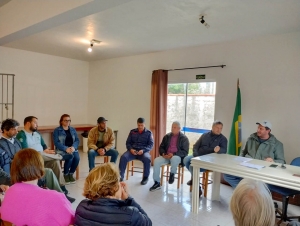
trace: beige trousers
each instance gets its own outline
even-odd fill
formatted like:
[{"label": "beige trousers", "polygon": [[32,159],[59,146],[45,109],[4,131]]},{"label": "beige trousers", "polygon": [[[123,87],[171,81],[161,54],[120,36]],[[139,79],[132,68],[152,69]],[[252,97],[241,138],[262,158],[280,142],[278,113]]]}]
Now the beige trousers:
[{"label": "beige trousers", "polygon": [[52,169],[53,172],[57,178],[60,185],[61,186],[65,186],[65,180],[63,176],[62,171],[60,164],[60,160],[56,160],[43,155],[42,155],[44,162],[44,167]]}]

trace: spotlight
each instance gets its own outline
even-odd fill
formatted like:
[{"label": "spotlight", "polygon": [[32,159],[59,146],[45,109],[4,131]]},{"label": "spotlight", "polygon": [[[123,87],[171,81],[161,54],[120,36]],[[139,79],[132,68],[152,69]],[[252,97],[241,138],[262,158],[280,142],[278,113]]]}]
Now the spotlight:
[{"label": "spotlight", "polygon": [[94,43],[99,44],[101,43],[101,41],[94,39],[92,39],[91,42],[89,49],[88,47],[88,52],[92,52],[92,50]]},{"label": "spotlight", "polygon": [[92,52],[93,43],[91,43],[89,49],[88,47],[88,52]]},{"label": "spotlight", "polygon": [[204,19],[204,15],[200,15],[199,20],[206,28],[210,28],[210,26]]}]

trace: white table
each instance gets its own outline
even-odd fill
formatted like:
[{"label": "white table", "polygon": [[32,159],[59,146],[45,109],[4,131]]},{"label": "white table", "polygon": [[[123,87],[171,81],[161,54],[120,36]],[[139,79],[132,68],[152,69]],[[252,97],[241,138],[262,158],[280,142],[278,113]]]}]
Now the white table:
[{"label": "white table", "polygon": [[[293,166],[289,165],[285,165],[286,169],[280,168],[281,164],[277,163],[272,163],[260,160],[253,159],[248,163],[267,166],[259,170],[250,168],[244,166],[238,165],[241,163],[236,160],[237,156],[230,155],[224,154],[218,154],[214,153],[206,155],[193,158],[192,157],[191,164],[193,167],[192,209],[192,212],[198,213],[199,207],[199,169],[201,168],[213,171],[213,175],[212,194],[211,199],[220,201],[220,179],[221,173],[228,174],[245,178],[250,178],[256,180],[262,181],[266,183],[297,190],[300,190],[300,177],[293,176],[293,174],[300,174],[300,167]],[[279,166],[276,168],[268,167],[272,164],[276,164]]]}]

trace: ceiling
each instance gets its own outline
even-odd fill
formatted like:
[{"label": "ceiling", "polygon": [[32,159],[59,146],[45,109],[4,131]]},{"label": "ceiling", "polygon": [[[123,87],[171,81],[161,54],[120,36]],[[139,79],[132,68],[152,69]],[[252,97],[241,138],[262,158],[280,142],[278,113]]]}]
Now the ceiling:
[{"label": "ceiling", "polygon": [[[253,0],[249,1],[241,0],[150,0],[53,0],[49,1],[37,0],[0,0],[0,46],[8,47],[76,59],[87,61],[92,61],[179,48],[203,45],[228,41],[247,39],[259,36],[294,32],[300,31],[300,0]],[[86,52],[91,39],[101,40],[101,44],[95,44],[92,53]],[[205,20],[210,26],[209,30],[198,21],[200,13],[206,13]]]}]

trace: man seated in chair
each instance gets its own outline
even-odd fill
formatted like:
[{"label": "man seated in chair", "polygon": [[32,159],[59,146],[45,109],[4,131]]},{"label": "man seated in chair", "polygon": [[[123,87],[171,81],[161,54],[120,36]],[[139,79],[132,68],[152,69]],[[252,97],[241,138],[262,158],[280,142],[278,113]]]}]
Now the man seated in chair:
[{"label": "man seated in chair", "polygon": [[[276,138],[273,134],[271,134],[272,125],[269,121],[265,121],[257,122],[258,127],[256,133],[251,134],[247,141],[245,146],[240,155],[244,157],[262,160],[270,162],[274,162],[284,164],[285,162],[283,144],[278,140]],[[243,178],[226,174],[224,174],[224,180],[230,184],[234,189],[238,184]]]},{"label": "man seated in chair", "polygon": [[151,156],[149,152],[152,150],[154,144],[152,132],[149,130],[145,128],[145,122],[144,118],[138,118],[137,123],[137,128],[131,130],[127,139],[126,144],[127,151],[121,156],[119,165],[120,173],[120,180],[123,181],[124,175],[125,170],[128,162],[137,159],[143,162],[144,170],[143,178],[141,182],[142,186],[143,185],[147,184],[150,172]]},{"label": "man seated in chair", "polygon": [[[184,158],[184,163],[186,167],[190,172],[191,174],[191,179],[193,175],[193,168],[191,165],[191,159],[194,157],[200,156],[213,153],[221,154],[225,154],[227,151],[227,138],[221,133],[223,128],[223,123],[220,121],[215,121],[212,126],[212,130],[201,135],[200,137],[194,145],[193,148],[193,155],[188,156]],[[203,195],[202,194],[201,186],[199,186],[199,196]],[[187,182],[187,185],[191,186],[193,181],[191,180]],[[201,172],[206,170],[204,169],[200,169]]]},{"label": "man seated in chair", "polygon": [[180,132],[181,128],[180,123],[175,120],[172,124],[171,134],[170,132],[164,136],[159,148],[160,157],[155,158],[154,162],[153,171],[153,175],[154,185],[150,188],[150,192],[151,191],[157,190],[161,188],[160,183],[160,167],[165,164],[171,164],[171,171],[169,177],[169,184],[172,184],[174,181],[174,177],[176,173],[178,165],[182,162],[183,158],[188,155],[189,147],[189,141],[186,135]]},{"label": "man seated in chair", "polygon": [[88,150],[89,171],[91,171],[95,166],[95,157],[98,156],[109,156],[111,157],[110,162],[116,163],[117,158],[119,154],[117,150],[114,149],[115,145],[115,138],[113,130],[106,125],[107,120],[103,117],[99,117],[97,121],[98,125],[90,130],[88,137],[88,144],[89,152]]},{"label": "man seated in chair", "polygon": [[38,118],[34,116],[29,116],[24,119],[24,129],[19,132],[16,137],[20,141],[22,148],[22,149],[27,148],[31,148],[41,153],[42,157],[43,157],[44,163],[45,168],[49,168],[52,169],[59,182],[60,185],[65,194],[69,194],[65,187],[65,181],[60,164],[60,160],[58,160],[54,150],[50,150],[45,143],[40,133],[37,131],[38,127]]}]

